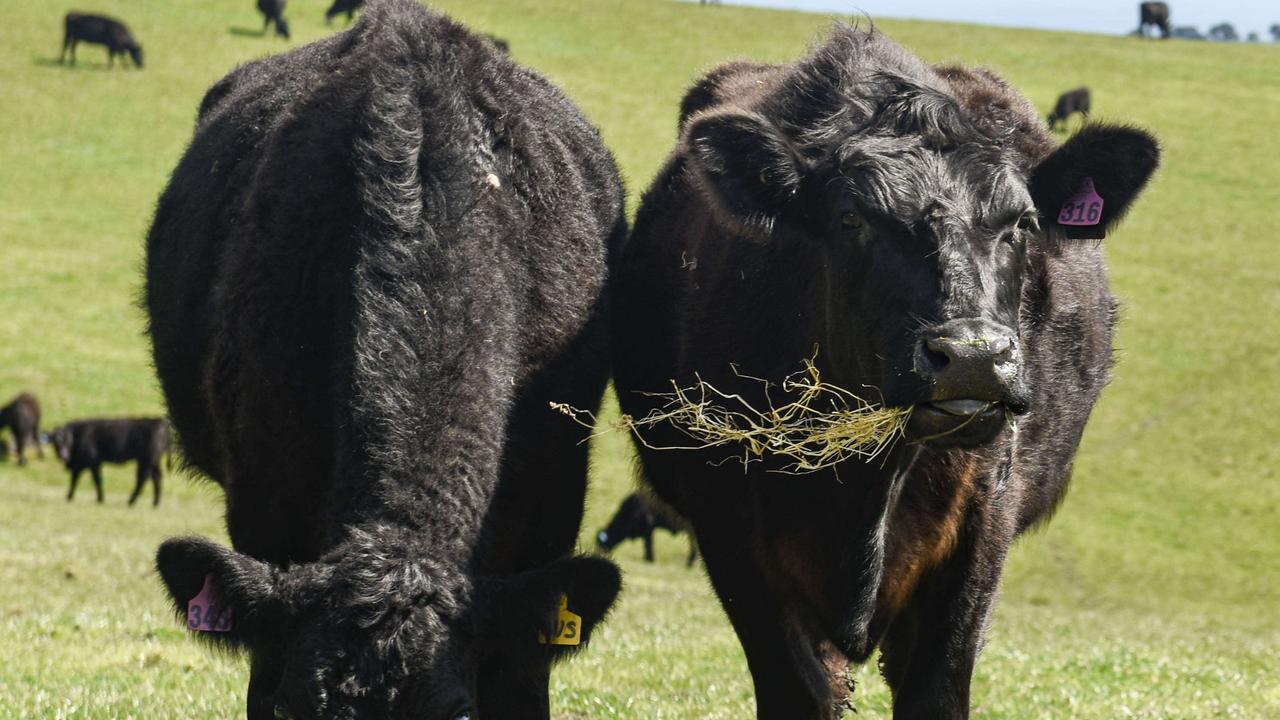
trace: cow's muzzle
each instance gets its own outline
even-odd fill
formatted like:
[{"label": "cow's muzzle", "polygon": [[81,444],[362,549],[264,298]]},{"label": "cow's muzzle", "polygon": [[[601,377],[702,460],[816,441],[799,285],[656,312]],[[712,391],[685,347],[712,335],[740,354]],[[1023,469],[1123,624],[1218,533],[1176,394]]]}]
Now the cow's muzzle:
[{"label": "cow's muzzle", "polygon": [[1028,403],[1020,389],[1021,352],[1015,332],[1004,326],[983,319],[966,319],[945,323],[921,335],[916,347],[913,370],[927,385],[927,396],[915,405],[907,430],[908,437],[916,441],[940,445],[974,446],[989,442],[1005,427],[1007,415],[1026,412]]}]

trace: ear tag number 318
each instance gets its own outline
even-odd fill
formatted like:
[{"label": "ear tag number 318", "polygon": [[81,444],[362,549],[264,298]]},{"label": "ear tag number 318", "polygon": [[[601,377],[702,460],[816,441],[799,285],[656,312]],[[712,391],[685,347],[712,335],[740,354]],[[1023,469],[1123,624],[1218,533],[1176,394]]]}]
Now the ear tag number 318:
[{"label": "ear tag number 318", "polygon": [[1085,177],[1075,195],[1068,199],[1061,208],[1057,221],[1060,225],[1079,226],[1094,226],[1099,224],[1104,203],[1103,199],[1096,191],[1091,177]]},{"label": "ear tag number 318", "polygon": [[567,605],[567,596],[562,594],[556,619],[555,634],[550,639],[544,633],[539,633],[538,640],[540,644],[562,645],[575,646],[581,643],[582,617],[569,611]]},{"label": "ear tag number 318", "polygon": [[202,632],[229,632],[232,628],[232,615],[231,608],[225,604],[213,588],[210,576],[206,576],[204,584],[200,592],[188,603],[187,618],[188,630]]}]

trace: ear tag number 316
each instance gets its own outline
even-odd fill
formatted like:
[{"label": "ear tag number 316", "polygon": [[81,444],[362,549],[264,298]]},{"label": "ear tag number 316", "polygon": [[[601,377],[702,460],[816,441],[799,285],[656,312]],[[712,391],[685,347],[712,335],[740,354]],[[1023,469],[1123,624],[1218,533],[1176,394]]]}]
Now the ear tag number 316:
[{"label": "ear tag number 316", "polygon": [[1099,224],[1104,203],[1103,199],[1096,191],[1091,177],[1085,177],[1075,195],[1068,199],[1061,208],[1057,221],[1060,225],[1079,226],[1094,226]]},{"label": "ear tag number 316", "polygon": [[575,646],[581,643],[582,617],[569,611],[567,605],[567,596],[562,594],[557,615],[554,635],[550,639],[544,633],[539,633],[538,640],[540,644],[562,645]]},{"label": "ear tag number 316", "polygon": [[232,615],[231,608],[223,602],[221,598],[213,589],[210,576],[206,576],[205,582],[200,592],[188,603],[187,619],[188,630],[202,632],[229,632],[232,628]]}]

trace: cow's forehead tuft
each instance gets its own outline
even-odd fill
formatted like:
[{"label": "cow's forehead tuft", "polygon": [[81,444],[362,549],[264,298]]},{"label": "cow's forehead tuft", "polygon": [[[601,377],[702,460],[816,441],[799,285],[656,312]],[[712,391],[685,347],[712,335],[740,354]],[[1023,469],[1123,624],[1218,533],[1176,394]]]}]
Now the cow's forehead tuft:
[{"label": "cow's forehead tuft", "polygon": [[1055,144],[1041,126],[1035,107],[992,71],[952,66],[929,66],[876,31],[843,26],[835,28],[829,40],[786,71],[786,80],[775,84],[760,108],[794,138],[803,153],[813,156],[852,135],[918,136],[938,149],[984,144],[1005,155],[1024,173],[1049,152]]}]

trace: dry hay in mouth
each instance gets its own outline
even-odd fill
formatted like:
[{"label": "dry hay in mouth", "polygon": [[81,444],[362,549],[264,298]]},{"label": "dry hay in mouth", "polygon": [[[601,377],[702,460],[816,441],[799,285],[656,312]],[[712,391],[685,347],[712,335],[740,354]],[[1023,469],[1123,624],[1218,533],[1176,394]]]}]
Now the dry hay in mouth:
[{"label": "dry hay in mouth", "polygon": [[[739,458],[745,467],[771,453],[792,461],[778,471],[797,474],[813,472],[858,457],[866,462],[880,455],[902,436],[912,408],[890,408],[872,404],[850,391],[823,381],[812,359],[806,359],[804,369],[785,378],[779,386],[785,393],[797,395],[790,402],[775,406],[769,392],[772,382],[734,372],[739,377],[762,383],[767,408],[757,408],[740,395],[724,393],[699,377],[691,387],[681,387],[673,380],[671,393],[644,393],[665,400],[664,404],[638,419],[625,414],[610,428],[631,431],[643,446],[657,450],[698,450],[740,444],[742,453]],[[686,446],[660,446],[649,443],[642,431],[667,422],[696,442]],[[595,428],[595,415],[561,403],[551,403],[551,407],[585,426]]]}]

